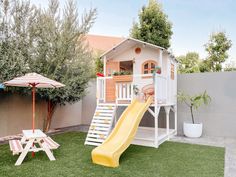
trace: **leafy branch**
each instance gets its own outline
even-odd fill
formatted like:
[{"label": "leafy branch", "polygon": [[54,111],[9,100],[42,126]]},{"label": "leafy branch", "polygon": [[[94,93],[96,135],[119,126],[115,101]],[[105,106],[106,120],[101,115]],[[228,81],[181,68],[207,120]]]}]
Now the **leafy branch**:
[{"label": "leafy branch", "polygon": [[195,124],[195,121],[193,113],[193,109],[198,110],[198,109],[202,104],[207,105],[211,102],[211,98],[207,93],[205,90],[204,92],[194,96],[191,96],[182,92],[179,92],[178,95],[178,100],[182,103],[183,103],[189,107],[190,109],[192,119],[192,123]]}]

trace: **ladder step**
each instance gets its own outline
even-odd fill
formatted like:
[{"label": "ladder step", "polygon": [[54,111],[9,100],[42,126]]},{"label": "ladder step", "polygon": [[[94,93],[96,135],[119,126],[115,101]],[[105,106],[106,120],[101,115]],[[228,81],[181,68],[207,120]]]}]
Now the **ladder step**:
[{"label": "ladder step", "polygon": [[99,103],[98,106],[110,106],[115,107],[116,105],[115,104],[105,103]]},{"label": "ladder step", "polygon": [[98,146],[102,144],[100,143],[88,142],[85,142],[85,145],[89,145]]},{"label": "ladder step", "polygon": [[99,119],[94,119],[93,118],[92,123],[97,124],[101,123],[101,124],[105,125],[109,125],[111,122],[110,118],[109,120],[107,119],[103,120]]},{"label": "ladder step", "polygon": [[96,108],[99,110],[112,110],[112,111],[116,108],[114,107],[110,107],[100,106]]},{"label": "ladder step", "polygon": [[102,143],[105,139],[104,137],[100,139],[92,138],[87,138],[87,141],[94,142],[98,142]]},{"label": "ladder step", "polygon": [[102,113],[98,112],[100,113],[95,112],[94,116],[101,116],[108,117],[112,117],[114,115],[111,113]]},{"label": "ladder step", "polygon": [[97,110],[96,108],[95,114],[98,113],[112,114],[114,111],[112,110],[107,110],[101,109],[103,110]]},{"label": "ladder step", "polygon": [[98,123],[94,123],[94,121],[93,121],[90,126],[90,127],[93,126],[104,127],[108,127],[109,129],[110,125],[109,124],[105,124],[105,123],[102,124]]},{"label": "ladder step", "polygon": [[90,129],[88,130],[97,130],[108,131],[109,129],[109,127],[102,127],[94,126],[90,126]]},{"label": "ladder step", "polygon": [[96,109],[95,115],[97,112],[104,113],[113,113],[115,111],[113,110],[108,110],[100,109]]},{"label": "ladder step", "polygon": [[89,134],[100,134],[107,135],[109,133],[107,132],[94,130],[91,130],[90,129]]},{"label": "ladder step", "polygon": [[101,120],[111,120],[113,118],[111,117],[106,117],[98,116],[94,116],[94,119]]},{"label": "ladder step", "polygon": [[[96,134],[88,134],[88,137],[86,138],[100,138],[100,135]],[[108,136],[104,135],[105,138]]]}]

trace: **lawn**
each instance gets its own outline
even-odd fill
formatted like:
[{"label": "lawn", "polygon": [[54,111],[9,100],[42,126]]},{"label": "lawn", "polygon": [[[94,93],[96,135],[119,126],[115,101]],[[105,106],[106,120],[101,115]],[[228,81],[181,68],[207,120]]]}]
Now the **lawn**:
[{"label": "lawn", "polygon": [[16,167],[14,164],[17,159],[17,156],[12,156],[8,145],[0,145],[0,176],[8,177],[41,177],[87,177],[85,176],[94,177],[164,177],[224,177],[224,155],[225,151],[224,148],[186,144],[182,143],[168,142],[163,143],[158,149],[131,145],[122,156],[120,160],[120,166],[117,168],[108,168],[92,164],[91,159],[91,150],[95,147],[88,146],[84,146],[84,141],[86,134],[75,132],[70,132],[54,136],[53,139],[62,145],[58,150],[55,150],[54,154],[57,160],[50,162],[44,153],[37,153],[35,158],[32,158],[30,153],[21,166]]}]

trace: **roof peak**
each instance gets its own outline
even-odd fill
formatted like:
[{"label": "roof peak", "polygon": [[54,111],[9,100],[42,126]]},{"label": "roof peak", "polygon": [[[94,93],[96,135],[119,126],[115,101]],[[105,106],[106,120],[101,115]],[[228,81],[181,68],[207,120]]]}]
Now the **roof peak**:
[{"label": "roof peak", "polygon": [[147,42],[145,42],[141,40],[130,37],[126,38],[125,38],[119,43],[102,54],[100,57],[104,57],[106,55],[112,52],[114,52],[115,48],[116,49],[128,42],[131,41],[134,43],[138,43],[149,47],[156,48],[161,49],[159,50],[168,51],[164,48]]}]

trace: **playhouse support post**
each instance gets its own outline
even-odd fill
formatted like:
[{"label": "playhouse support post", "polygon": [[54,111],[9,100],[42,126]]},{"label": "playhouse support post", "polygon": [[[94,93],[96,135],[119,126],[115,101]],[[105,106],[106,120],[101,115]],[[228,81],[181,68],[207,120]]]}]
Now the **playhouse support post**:
[{"label": "playhouse support post", "polygon": [[177,105],[175,105],[174,108],[174,120],[175,124],[174,122],[175,126],[174,128],[175,130],[175,135],[177,135]]},{"label": "playhouse support post", "polygon": [[160,106],[155,106],[155,117],[154,121],[155,125],[155,141],[154,142],[155,148],[158,148],[159,144],[158,139],[158,117],[160,109]]},{"label": "playhouse support post", "polygon": [[166,133],[168,137],[168,141],[169,139],[169,115],[171,106],[165,106],[164,109],[165,107],[166,119]]},{"label": "playhouse support post", "polygon": [[160,109],[160,106],[158,104],[158,99],[157,90],[158,92],[157,85],[157,74],[155,74],[154,79],[155,87],[154,85],[155,90],[154,94],[155,93],[154,97],[155,109],[154,108],[155,113],[154,117],[155,131],[155,137],[154,144],[155,148],[158,148],[159,144],[158,139],[158,117]]},{"label": "playhouse support post", "polygon": [[103,98],[105,103],[106,101],[106,75],[107,77],[106,72],[106,65],[107,59],[106,61],[106,56],[104,56],[103,59],[103,64],[104,62],[103,68],[104,66],[103,70],[104,76],[105,76],[103,81],[104,83],[103,93],[104,97]]}]

